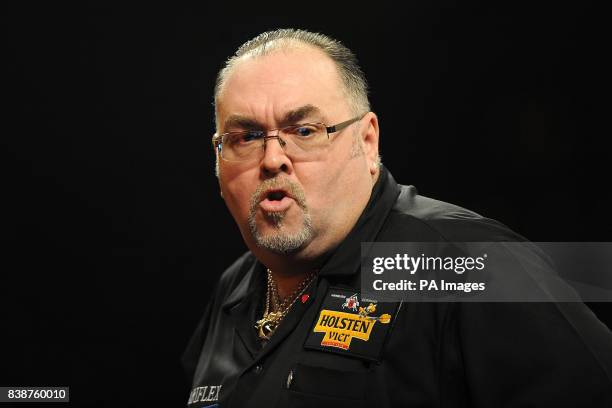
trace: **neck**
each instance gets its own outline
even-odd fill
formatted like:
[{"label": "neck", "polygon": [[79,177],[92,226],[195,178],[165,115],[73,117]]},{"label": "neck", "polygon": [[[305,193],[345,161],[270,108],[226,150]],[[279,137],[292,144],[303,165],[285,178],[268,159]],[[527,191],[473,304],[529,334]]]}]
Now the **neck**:
[{"label": "neck", "polygon": [[275,270],[271,269],[272,276],[275,282],[280,299],[282,300],[294,293],[296,289],[313,270],[300,271],[295,273],[288,274],[276,272]]}]

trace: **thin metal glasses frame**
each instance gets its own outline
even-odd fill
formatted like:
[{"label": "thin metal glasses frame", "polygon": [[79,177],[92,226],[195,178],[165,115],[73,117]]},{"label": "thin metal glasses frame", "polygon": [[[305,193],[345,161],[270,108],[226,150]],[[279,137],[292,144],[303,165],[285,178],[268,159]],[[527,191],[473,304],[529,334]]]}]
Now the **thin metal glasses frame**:
[{"label": "thin metal glasses frame", "polygon": [[[325,127],[328,139],[330,134],[338,132],[342,130],[361,119],[365,116],[367,112],[363,114],[337,124],[329,126],[327,124],[319,122],[297,124],[284,127],[265,130],[261,131],[266,135],[261,139],[265,146],[266,140],[273,139],[278,139],[280,144],[284,147],[286,143],[279,135],[283,130],[302,126],[315,125],[321,125]],[[219,135],[215,133],[212,138],[212,143],[213,147],[219,154],[223,158],[221,153],[222,149],[223,141],[227,136],[244,134],[250,131],[241,131],[239,132],[227,132]],[[268,136],[269,132],[277,131],[276,135]]]}]

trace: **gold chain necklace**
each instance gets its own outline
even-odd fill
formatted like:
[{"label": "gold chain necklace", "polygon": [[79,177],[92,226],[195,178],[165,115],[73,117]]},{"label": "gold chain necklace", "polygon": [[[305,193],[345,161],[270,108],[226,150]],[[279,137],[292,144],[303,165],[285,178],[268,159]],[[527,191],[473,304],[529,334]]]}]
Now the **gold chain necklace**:
[{"label": "gold chain necklace", "polygon": [[267,283],[266,306],[263,318],[257,321],[255,327],[258,333],[259,338],[263,340],[269,340],[279,324],[302,293],[309,285],[317,274],[314,271],[309,273],[300,283],[291,295],[287,297],[281,302],[279,298],[276,286],[270,269],[267,269]]}]

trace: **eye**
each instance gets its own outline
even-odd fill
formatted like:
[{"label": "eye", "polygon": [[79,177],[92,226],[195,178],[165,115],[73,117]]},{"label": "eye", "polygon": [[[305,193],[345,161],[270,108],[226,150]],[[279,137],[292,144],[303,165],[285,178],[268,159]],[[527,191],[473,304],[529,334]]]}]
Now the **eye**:
[{"label": "eye", "polygon": [[244,143],[246,143],[259,139],[263,137],[263,132],[258,130],[251,130],[253,131],[248,131],[243,134],[242,139]]},{"label": "eye", "polygon": [[250,130],[252,131],[237,132],[228,134],[228,141],[230,145],[237,146],[249,144],[263,137],[264,132],[259,130]]},{"label": "eye", "polygon": [[314,136],[317,133],[318,129],[316,126],[307,124],[303,124],[305,125],[297,125],[289,129],[289,131],[293,134],[302,138],[306,138]]}]

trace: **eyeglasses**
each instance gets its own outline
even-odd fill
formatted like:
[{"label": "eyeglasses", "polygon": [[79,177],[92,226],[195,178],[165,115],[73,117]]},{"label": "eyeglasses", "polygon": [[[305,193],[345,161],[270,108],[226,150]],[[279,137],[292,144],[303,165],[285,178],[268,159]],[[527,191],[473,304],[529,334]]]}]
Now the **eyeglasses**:
[{"label": "eyeglasses", "polygon": [[[364,117],[366,113],[332,126],[328,126],[323,123],[311,123],[295,124],[281,128],[265,130],[249,130],[224,133],[219,135],[215,134],[212,139],[213,146],[223,160],[234,162],[256,160],[260,160],[264,155],[267,140],[277,139],[281,146],[292,159],[313,159],[319,153],[327,149],[331,142],[329,135],[340,131]],[[276,134],[268,136],[269,132],[276,132]]]}]

